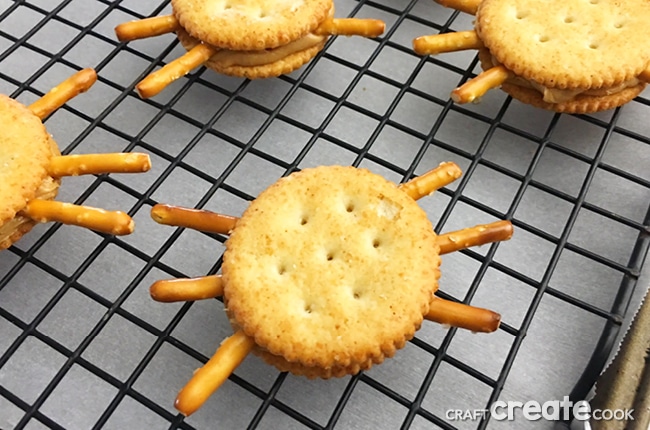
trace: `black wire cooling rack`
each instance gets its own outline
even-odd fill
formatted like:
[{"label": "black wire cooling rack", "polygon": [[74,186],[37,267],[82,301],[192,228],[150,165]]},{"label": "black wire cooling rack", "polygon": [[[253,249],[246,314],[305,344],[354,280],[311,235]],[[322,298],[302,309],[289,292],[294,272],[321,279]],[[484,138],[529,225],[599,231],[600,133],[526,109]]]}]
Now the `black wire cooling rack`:
[{"label": "black wire cooling rack", "polygon": [[[478,71],[474,51],[422,58],[411,52],[411,41],[416,36],[471,28],[471,17],[442,7],[429,0],[336,1],[337,15],[379,18],[387,22],[387,32],[378,39],[332,38],[317,59],[290,75],[262,81],[227,78],[201,68],[181,79],[151,100],[141,100],[133,90],[139,79],[184,51],[172,35],[118,44],[112,29],[121,22],[170,12],[168,1],[0,1],[0,91],[28,104],[78,69],[94,66],[100,78],[91,90],[68,103],[44,122],[65,153],[137,151],[150,153],[154,167],[147,174],[65,178],[57,199],[128,211],[137,222],[132,236],[110,237],[77,228],[50,224],[41,225],[0,256],[0,429],[13,428],[314,428],[550,428],[551,422],[500,421],[488,414],[473,420],[454,417],[453,410],[484,410],[496,400],[586,399],[646,284],[635,289],[648,248],[650,185],[650,102],[646,93],[622,108],[593,115],[560,115],[527,107],[494,90],[475,105],[454,105],[448,92]],[[302,167],[334,163],[364,166],[398,183],[451,159],[465,170],[461,180],[420,201],[439,233],[498,219],[511,219],[517,231],[511,241],[443,256],[441,296],[496,310],[504,316],[500,330],[487,336],[426,324],[397,356],[361,375],[331,380],[309,380],[281,373],[250,356],[200,411],[185,420],[172,407],[176,393],[230,331],[220,300],[174,304],[157,304],[147,296],[150,283],[159,279],[218,273],[225,237],[155,225],[148,213],[157,202],[205,208],[237,216],[254,196],[278,178]]]}]

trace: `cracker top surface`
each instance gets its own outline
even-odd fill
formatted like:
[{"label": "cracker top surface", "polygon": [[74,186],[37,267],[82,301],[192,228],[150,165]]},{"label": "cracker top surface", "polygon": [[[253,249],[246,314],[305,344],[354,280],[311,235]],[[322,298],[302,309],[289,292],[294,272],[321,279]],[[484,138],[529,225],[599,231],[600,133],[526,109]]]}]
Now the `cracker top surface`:
[{"label": "cracker top surface", "polygon": [[33,114],[29,109],[20,103],[4,95],[0,95],[0,147],[0,224],[12,219],[34,196],[43,179],[47,176],[47,169],[52,153],[49,135],[40,119]]},{"label": "cracker top surface", "polygon": [[548,87],[562,89],[599,88],[617,85],[635,78],[650,65],[650,2],[646,0],[484,0],[479,7],[476,23],[476,29],[482,41],[500,63],[518,75]]},{"label": "cracker top surface", "polygon": [[328,15],[333,5],[332,0],[171,0],[173,12],[184,29],[192,36],[204,42],[219,48],[235,50],[258,50],[278,47],[295,40],[313,31]]},{"label": "cracker top surface", "polygon": [[302,170],[278,181],[254,200],[238,222],[227,243],[222,270],[225,284],[224,297],[236,323],[263,348],[290,361],[312,366],[346,365],[391,353],[412,336],[421,323],[437,286],[439,259],[435,233],[423,210],[415,202],[392,183],[366,170],[349,167],[330,166]]}]

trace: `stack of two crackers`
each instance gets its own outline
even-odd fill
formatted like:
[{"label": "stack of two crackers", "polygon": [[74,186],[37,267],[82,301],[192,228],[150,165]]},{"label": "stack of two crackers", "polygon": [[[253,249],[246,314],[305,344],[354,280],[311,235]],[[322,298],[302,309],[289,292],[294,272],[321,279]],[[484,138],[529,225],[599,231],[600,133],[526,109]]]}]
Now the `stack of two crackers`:
[{"label": "stack of two crackers", "polygon": [[566,113],[587,113],[611,109],[629,102],[642,92],[650,78],[650,2],[643,0],[513,0],[437,0],[442,4],[476,15],[474,30],[415,38],[414,51],[424,55],[468,49],[477,49],[483,72],[452,92],[452,98],[459,103],[476,101],[490,89],[500,87],[514,98],[537,107]]},{"label": "stack of two crackers", "polygon": [[490,332],[499,328],[500,316],[492,311],[437,297],[440,255],[471,246],[507,239],[513,234],[510,222],[500,221],[437,236],[417,200],[459,177],[460,169],[453,163],[443,163],[438,168],[398,186],[367,170],[352,167],[324,166],[302,170],[278,181],[258,196],[239,219],[209,212],[158,204],[151,211],[156,222],[230,235],[223,258],[222,274],[192,279],[162,280],[151,286],[151,296],[158,301],[194,300],[221,296],[235,333],[223,342],[213,357],[196,372],[177,397],[176,407],[186,415],[194,413],[251,351],[281,370],[304,376],[327,378],[355,374],[392,356],[412,338],[425,319],[478,332]]},{"label": "stack of two crackers", "polygon": [[223,0],[213,1],[171,0],[173,14],[120,24],[115,30],[119,40],[126,41],[173,32],[188,52],[147,77],[136,86],[140,96],[146,98],[155,95],[172,82],[202,64],[218,73],[251,79],[267,78],[289,73],[301,67],[322,50],[330,35],[358,35],[366,37],[376,37],[383,33],[385,25],[382,21],[374,19],[334,18],[334,4],[332,0],[300,0],[267,2],[260,0],[237,1]]}]

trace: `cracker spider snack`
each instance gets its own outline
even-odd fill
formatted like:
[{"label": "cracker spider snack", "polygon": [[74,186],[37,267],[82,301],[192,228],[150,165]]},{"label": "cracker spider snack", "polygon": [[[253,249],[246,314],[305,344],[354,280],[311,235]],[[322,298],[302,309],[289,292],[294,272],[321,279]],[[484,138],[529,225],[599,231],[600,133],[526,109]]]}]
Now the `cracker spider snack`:
[{"label": "cracker spider snack", "polygon": [[270,186],[254,200],[239,219],[210,212],[164,205],[155,205],[151,215],[157,222],[230,235],[223,258],[222,274],[200,278],[157,281],[150,289],[152,297],[159,301],[193,300],[221,296],[235,333],[222,343],[215,355],[196,373],[178,395],[175,406],[187,416],[199,408],[251,351],[279,369],[312,378],[326,378],[358,373],[392,356],[412,338],[425,319],[478,332],[490,332],[499,328],[500,316],[493,311],[443,299],[434,295],[438,288],[440,255],[470,246],[508,239],[512,233],[511,222],[501,221],[438,236],[416,200],[459,178],[460,170],[454,163],[443,163],[440,167],[404,184],[398,186],[365,169],[337,166],[323,166],[294,173]]},{"label": "cracker spider snack", "polygon": [[56,143],[43,124],[42,120],[76,95],[89,89],[98,77],[93,69],[84,69],[70,77],[28,107],[4,95],[0,95],[0,122],[2,129],[0,136],[0,216],[0,250],[7,248],[30,230],[38,222],[56,221],[80,226],[111,234],[122,235],[132,233],[134,226],[133,220],[123,212],[111,212],[100,209],[54,201],[62,177],[88,174],[142,172],[151,168],[148,154],[128,153],[74,155],[61,155]]},{"label": "cracker spider snack", "polygon": [[135,87],[142,98],[154,96],[172,82],[202,64],[222,74],[253,79],[273,77],[292,72],[308,62],[322,49],[330,35],[358,35],[368,37],[376,37],[383,33],[385,25],[382,21],[372,19],[334,18],[334,5],[332,0],[306,0],[298,2],[279,0],[266,1],[260,0],[226,1],[204,0],[172,0],[172,15],[149,18],[118,25],[115,30],[119,41],[127,41],[174,32],[188,52],[147,77]]},{"label": "cracker spider snack", "polygon": [[459,103],[475,101],[492,88],[500,87],[513,98],[540,108],[566,113],[587,113],[610,109],[625,104],[642,92],[650,78],[650,25],[650,2],[642,0],[437,0],[443,5],[476,15],[475,30],[419,37],[413,41],[414,50],[423,56],[468,49],[477,49],[483,72],[452,92],[452,99]]}]

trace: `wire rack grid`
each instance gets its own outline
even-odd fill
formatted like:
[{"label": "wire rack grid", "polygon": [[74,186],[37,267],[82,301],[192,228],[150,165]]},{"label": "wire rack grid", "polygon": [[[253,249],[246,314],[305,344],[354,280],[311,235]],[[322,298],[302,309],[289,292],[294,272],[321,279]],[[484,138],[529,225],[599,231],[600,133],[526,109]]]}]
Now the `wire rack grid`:
[{"label": "wire rack grid", "polygon": [[[650,185],[650,101],[645,93],[621,109],[590,115],[559,115],[525,106],[493,90],[478,104],[460,106],[450,102],[449,91],[478,72],[474,51],[422,58],[411,52],[411,41],[415,36],[471,28],[471,17],[442,7],[429,0],[336,0],[336,15],[379,18],[387,22],[387,33],[376,39],[334,37],[312,62],[288,76],[261,81],[227,78],[200,67],[152,99],[142,101],[133,90],[139,79],[184,52],[172,35],[118,44],[112,29],[121,22],[170,12],[168,1],[0,1],[0,91],[28,104],[78,69],[94,66],[100,78],[93,88],[54,113],[44,122],[64,153],[140,151],[151,155],[153,167],[147,174],[66,178],[56,199],[128,211],[138,224],[133,236],[113,237],[62,225],[42,224],[0,256],[0,429],[75,428],[284,428],[288,429],[375,428],[552,428],[553,422],[499,421],[487,414],[471,419],[456,419],[449,410],[484,410],[497,400],[585,399],[645,288],[634,288],[639,278],[648,278],[643,264],[648,248]],[[148,210],[158,201],[238,215],[263,188],[296,169],[323,164],[348,164],[366,167],[398,183],[446,161],[455,161],[465,170],[461,180],[420,201],[439,233],[498,219],[511,219],[517,231],[511,241],[443,256],[440,295],[500,312],[504,322],[496,334],[480,335],[427,323],[395,358],[354,377],[314,381],[283,374],[250,356],[199,412],[185,419],[172,408],[176,392],[231,331],[220,300],[160,305],[147,296],[153,280],[218,273],[225,237],[155,225]]]}]

